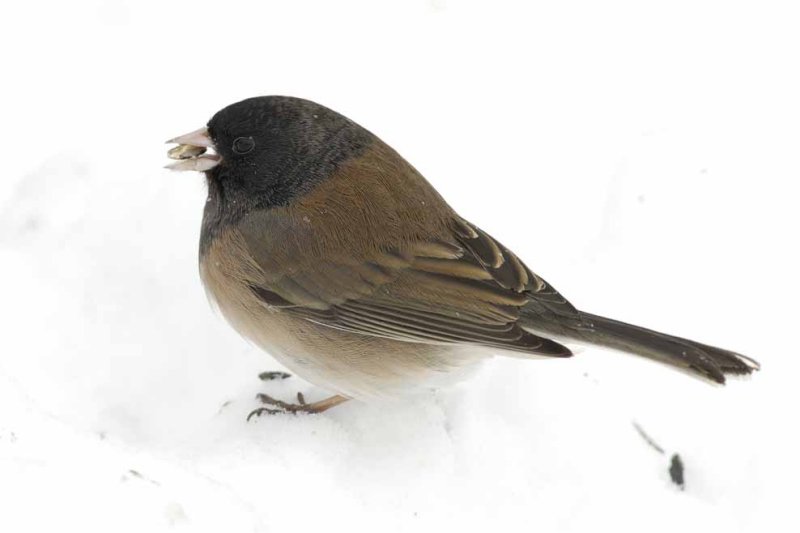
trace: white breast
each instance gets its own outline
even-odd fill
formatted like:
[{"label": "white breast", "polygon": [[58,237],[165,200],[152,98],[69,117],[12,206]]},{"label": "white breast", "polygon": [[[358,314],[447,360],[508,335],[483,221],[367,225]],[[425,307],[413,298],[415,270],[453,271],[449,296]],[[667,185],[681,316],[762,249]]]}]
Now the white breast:
[{"label": "white breast", "polygon": [[254,274],[248,257],[231,257],[238,252],[234,247],[227,247],[224,254],[212,244],[200,266],[201,276],[209,296],[229,323],[243,336],[254,343],[302,378],[331,392],[353,398],[397,397],[447,385],[467,377],[480,361],[492,355],[485,350],[464,346],[412,343],[347,332],[314,323],[285,311],[268,307],[258,299],[250,288]]}]

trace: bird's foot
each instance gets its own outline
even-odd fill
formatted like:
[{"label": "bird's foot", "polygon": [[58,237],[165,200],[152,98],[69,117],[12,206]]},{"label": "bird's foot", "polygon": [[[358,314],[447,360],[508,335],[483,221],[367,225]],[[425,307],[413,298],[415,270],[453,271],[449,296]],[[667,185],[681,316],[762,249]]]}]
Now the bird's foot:
[{"label": "bird's foot", "polygon": [[348,398],[339,395],[335,395],[320,401],[311,403],[306,402],[303,394],[298,392],[297,395],[297,403],[290,403],[279,400],[263,393],[257,395],[257,399],[267,406],[255,409],[247,417],[248,422],[252,417],[266,414],[273,415],[277,414],[320,413],[338,405],[348,400]]}]

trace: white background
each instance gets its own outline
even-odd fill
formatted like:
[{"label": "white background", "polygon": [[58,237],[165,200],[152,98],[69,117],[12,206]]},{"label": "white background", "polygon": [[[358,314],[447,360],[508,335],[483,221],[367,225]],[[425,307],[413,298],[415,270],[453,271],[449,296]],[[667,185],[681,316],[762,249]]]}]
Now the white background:
[{"label": "white background", "polygon": [[[800,176],[800,20],[792,2],[504,2],[415,1],[397,2],[20,2],[4,7],[0,30],[2,56],[0,230],[0,531],[495,531],[797,531],[798,457],[797,417],[798,183]],[[397,406],[350,404],[316,417],[276,417],[244,422],[260,389],[257,372],[278,368],[271,359],[236,336],[209,308],[197,276],[196,249],[205,190],[201,175],[165,172],[165,139],[202,126],[217,109],[240,99],[266,93],[307,97],[342,112],[381,136],[421,170],[459,212],[497,237],[581,308],[741,351],[763,362],[762,373],[717,388],[636,358],[589,348],[568,362],[495,358],[465,385]],[[634,419],[686,465],[687,488],[681,492],[668,481],[668,455],[657,455],[632,429]],[[326,393],[295,378],[268,387],[287,400],[298,389],[317,399]]]}]

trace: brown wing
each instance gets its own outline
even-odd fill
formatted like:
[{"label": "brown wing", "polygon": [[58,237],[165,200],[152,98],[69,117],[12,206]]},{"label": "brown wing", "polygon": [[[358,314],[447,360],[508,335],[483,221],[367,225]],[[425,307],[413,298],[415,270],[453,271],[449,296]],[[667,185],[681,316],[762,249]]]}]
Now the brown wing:
[{"label": "brown wing", "polygon": [[522,329],[518,319],[533,304],[534,312],[570,314],[578,312],[529,270],[515,256],[489,236],[460,218],[412,166],[377,138],[365,153],[341,164],[335,173],[287,206],[250,212],[236,227],[253,261],[253,272],[247,275],[251,288],[267,304],[324,325],[362,334],[415,342],[482,345],[520,352],[561,356],[572,355],[566,347]]},{"label": "brown wing", "polygon": [[265,305],[278,307],[319,324],[355,333],[412,342],[478,345],[520,352],[562,357],[572,355],[568,348],[527,331],[518,324],[521,309],[541,295],[544,305],[574,309],[563,299],[550,301],[555,293],[510,252],[481,230],[458,218],[452,218],[450,232],[443,238],[408,243],[388,250],[376,250],[356,259],[346,250],[309,263],[251,287]]},{"label": "brown wing", "polygon": [[524,314],[528,317],[534,316],[541,319],[550,320],[555,318],[561,321],[579,325],[583,323],[583,319],[578,310],[547,282],[533,272],[509,250],[480,229],[461,219],[456,219],[455,224],[455,233],[460,244],[469,250],[471,257],[467,258],[478,262],[490,275],[492,280],[502,287],[517,292],[524,293],[528,299],[524,307]]}]

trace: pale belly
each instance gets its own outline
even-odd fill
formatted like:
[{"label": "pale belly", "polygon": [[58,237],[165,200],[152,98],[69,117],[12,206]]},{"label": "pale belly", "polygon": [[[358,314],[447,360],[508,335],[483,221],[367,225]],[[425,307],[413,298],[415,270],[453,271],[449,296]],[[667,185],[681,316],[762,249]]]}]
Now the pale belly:
[{"label": "pale belly", "polygon": [[412,343],[347,332],[319,324],[291,315],[285,311],[267,307],[247,288],[235,283],[216,284],[210,272],[201,271],[209,295],[228,322],[243,336],[271,355],[298,376],[331,392],[356,399],[395,398],[453,384],[471,375],[481,361],[492,356],[491,352],[476,347]]},{"label": "pale belly", "polygon": [[448,385],[468,377],[479,362],[491,354],[476,348],[458,346],[412,343],[346,332],[287,315],[284,311],[262,309],[259,313],[222,311],[229,322],[242,334],[303,379],[337,394],[359,399],[398,397]]}]

